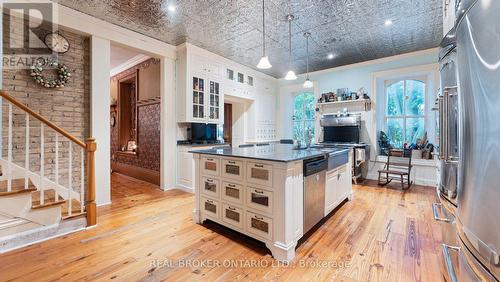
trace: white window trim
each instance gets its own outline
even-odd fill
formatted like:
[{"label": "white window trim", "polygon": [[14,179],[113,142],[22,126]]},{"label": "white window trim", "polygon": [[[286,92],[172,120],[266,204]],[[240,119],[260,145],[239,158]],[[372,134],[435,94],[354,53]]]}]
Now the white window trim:
[{"label": "white window trim", "polygon": [[[388,132],[387,123],[388,119],[403,119],[403,144],[409,142],[406,138],[406,120],[412,118],[424,118],[424,132],[427,132],[427,129],[431,127],[428,125],[429,117],[432,113],[427,108],[427,100],[429,96],[427,86],[428,80],[426,76],[409,76],[404,78],[385,80],[384,83],[384,110],[383,114],[384,116],[383,127],[383,131],[387,133]],[[390,84],[395,83],[402,81],[404,82],[404,89],[406,93],[406,80],[414,80],[423,82],[426,86],[424,90],[424,115],[415,115],[407,114],[396,116],[388,116],[387,113],[388,100],[387,93],[387,88]],[[403,96],[403,108],[406,112],[406,100]]]},{"label": "white window trim", "polygon": [[[381,130],[385,130],[385,88],[385,81],[390,80],[399,80],[407,78],[420,77],[425,76],[427,81],[426,86],[425,109],[426,109],[425,118],[425,124],[429,139],[433,144],[437,144],[437,136],[435,136],[435,116],[432,111],[439,86],[439,64],[434,63],[432,64],[428,64],[377,72],[373,72],[371,75],[372,81],[372,91],[373,89],[372,99],[374,106],[372,109],[372,119],[376,124],[370,133],[374,148],[370,153],[370,158],[373,162],[381,159],[376,157],[378,157],[379,149],[378,145],[379,131]],[[433,160],[422,160],[424,163],[431,162]]]},{"label": "white window trim", "polygon": [[[298,120],[292,119],[292,135],[295,131],[294,126],[296,122],[301,122],[303,126],[304,130],[306,126],[306,122],[313,122],[317,119],[314,118],[310,119],[306,118]],[[299,95],[303,95],[306,93],[311,93],[316,101],[316,96],[315,96],[313,91],[307,91],[305,90],[294,94],[292,104],[293,108],[292,113],[292,117],[294,116],[295,104],[295,100]],[[315,123],[312,133],[315,141],[316,138],[316,125]],[[304,118],[305,116],[306,106],[305,99],[303,101],[302,109],[304,112]]]}]

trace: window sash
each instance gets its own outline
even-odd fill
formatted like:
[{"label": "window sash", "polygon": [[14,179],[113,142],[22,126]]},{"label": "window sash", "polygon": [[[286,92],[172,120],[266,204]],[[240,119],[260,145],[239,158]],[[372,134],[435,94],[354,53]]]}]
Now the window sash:
[{"label": "window sash", "polygon": [[[385,113],[384,124],[384,128],[385,132],[388,132],[388,121],[391,119],[403,119],[402,135],[403,139],[402,144],[408,143],[409,142],[406,137],[407,123],[407,119],[416,118],[422,118],[424,121],[424,132],[426,132],[428,126],[426,122],[429,114],[429,112],[426,106],[427,90],[427,82],[425,79],[415,78],[406,78],[406,79],[386,81],[385,86],[385,107],[384,111]],[[424,114],[420,115],[406,114],[407,98],[407,81],[412,80],[421,81],[424,85],[424,92],[423,94],[424,98],[423,102],[424,106]],[[403,81],[403,102],[402,107],[403,115],[399,115],[389,116],[388,113],[389,96],[387,92],[387,88],[391,85],[400,81]]]}]

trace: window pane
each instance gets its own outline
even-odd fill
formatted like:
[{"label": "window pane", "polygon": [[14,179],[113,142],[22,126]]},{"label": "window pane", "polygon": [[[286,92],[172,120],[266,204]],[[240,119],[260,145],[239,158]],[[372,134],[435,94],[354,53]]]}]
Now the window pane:
[{"label": "window pane", "polygon": [[406,94],[407,98],[406,103],[406,115],[424,115],[425,105],[425,85],[422,81],[414,80],[406,80]]},{"label": "window pane", "polygon": [[304,95],[302,94],[298,94],[300,95],[295,96],[294,103],[294,120],[303,120],[305,115],[304,110]]},{"label": "window pane", "polygon": [[403,106],[404,86],[404,82],[402,81],[398,81],[398,82],[391,84],[386,88],[387,98],[387,115],[390,116],[398,116],[403,115]]},{"label": "window pane", "polygon": [[422,138],[424,135],[424,118],[407,118],[406,121],[406,139],[408,144],[417,144],[417,139]]},{"label": "window pane", "polygon": [[303,140],[303,134],[304,130],[303,125],[304,123],[301,121],[294,121],[293,124],[293,139],[298,140]]},{"label": "window pane", "polygon": [[305,103],[306,103],[305,107],[306,111],[305,116],[306,119],[314,119],[315,105],[315,101],[314,94],[310,93],[305,93]]},{"label": "window pane", "polygon": [[387,119],[387,134],[390,142],[393,147],[397,148],[402,148],[403,146],[403,119],[397,118],[391,118]]},{"label": "window pane", "polygon": [[[307,133],[309,129],[310,135],[309,134],[310,139],[310,142],[313,143],[314,139],[314,133],[315,121],[313,120],[309,120],[311,121],[306,121],[306,126],[304,136],[304,141],[307,141],[308,133]],[[306,143],[307,145],[307,142]]]}]

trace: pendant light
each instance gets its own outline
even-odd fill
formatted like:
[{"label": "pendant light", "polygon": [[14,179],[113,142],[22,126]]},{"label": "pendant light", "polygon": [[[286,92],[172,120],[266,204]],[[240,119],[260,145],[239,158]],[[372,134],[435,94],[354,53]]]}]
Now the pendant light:
[{"label": "pendant light", "polygon": [[306,61],[306,79],[303,85],[303,88],[311,88],[313,87],[313,83],[310,81],[309,76],[309,58],[308,43],[309,37],[312,35],[308,32],[306,32],[305,31],[304,36],[306,39],[306,56],[307,54]]},{"label": "pendant light", "polygon": [[291,15],[287,15],[286,18],[289,24],[289,65],[290,69],[287,73],[284,79],[287,80],[296,80],[297,78],[294,71],[291,69],[292,63],[292,48],[291,41],[292,37],[291,28],[291,24],[294,19],[294,16],[290,14]]},{"label": "pendant light", "polygon": [[265,43],[265,8],[264,4],[265,0],[262,0],[262,19],[263,43],[263,55],[258,64],[257,63],[257,68],[262,69],[268,69],[272,67],[272,65],[270,64],[268,56],[266,56]]}]

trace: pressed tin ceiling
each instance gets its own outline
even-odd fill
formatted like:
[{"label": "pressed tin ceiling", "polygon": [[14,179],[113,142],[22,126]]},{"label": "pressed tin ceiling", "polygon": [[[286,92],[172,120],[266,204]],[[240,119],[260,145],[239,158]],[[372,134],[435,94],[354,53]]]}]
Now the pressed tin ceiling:
[{"label": "pressed tin ceiling", "polygon": [[[442,36],[442,23],[441,0],[270,0],[266,0],[266,48],[273,68],[261,71],[275,77],[283,77],[288,69],[288,25],[285,19],[286,14],[292,13],[296,18],[292,25],[292,40],[293,68],[298,73],[304,73],[306,66],[306,56],[304,32],[310,32],[310,70],[313,71],[420,50],[438,46]],[[254,68],[262,55],[262,0],[188,0],[184,1],[162,0],[59,0],[55,2],[174,45],[178,45],[186,41],[232,60]],[[176,5],[176,12],[170,12],[166,7],[170,4]],[[383,25],[386,20],[391,20],[393,25],[387,26]],[[334,55],[333,60],[326,59],[329,53]]]}]

